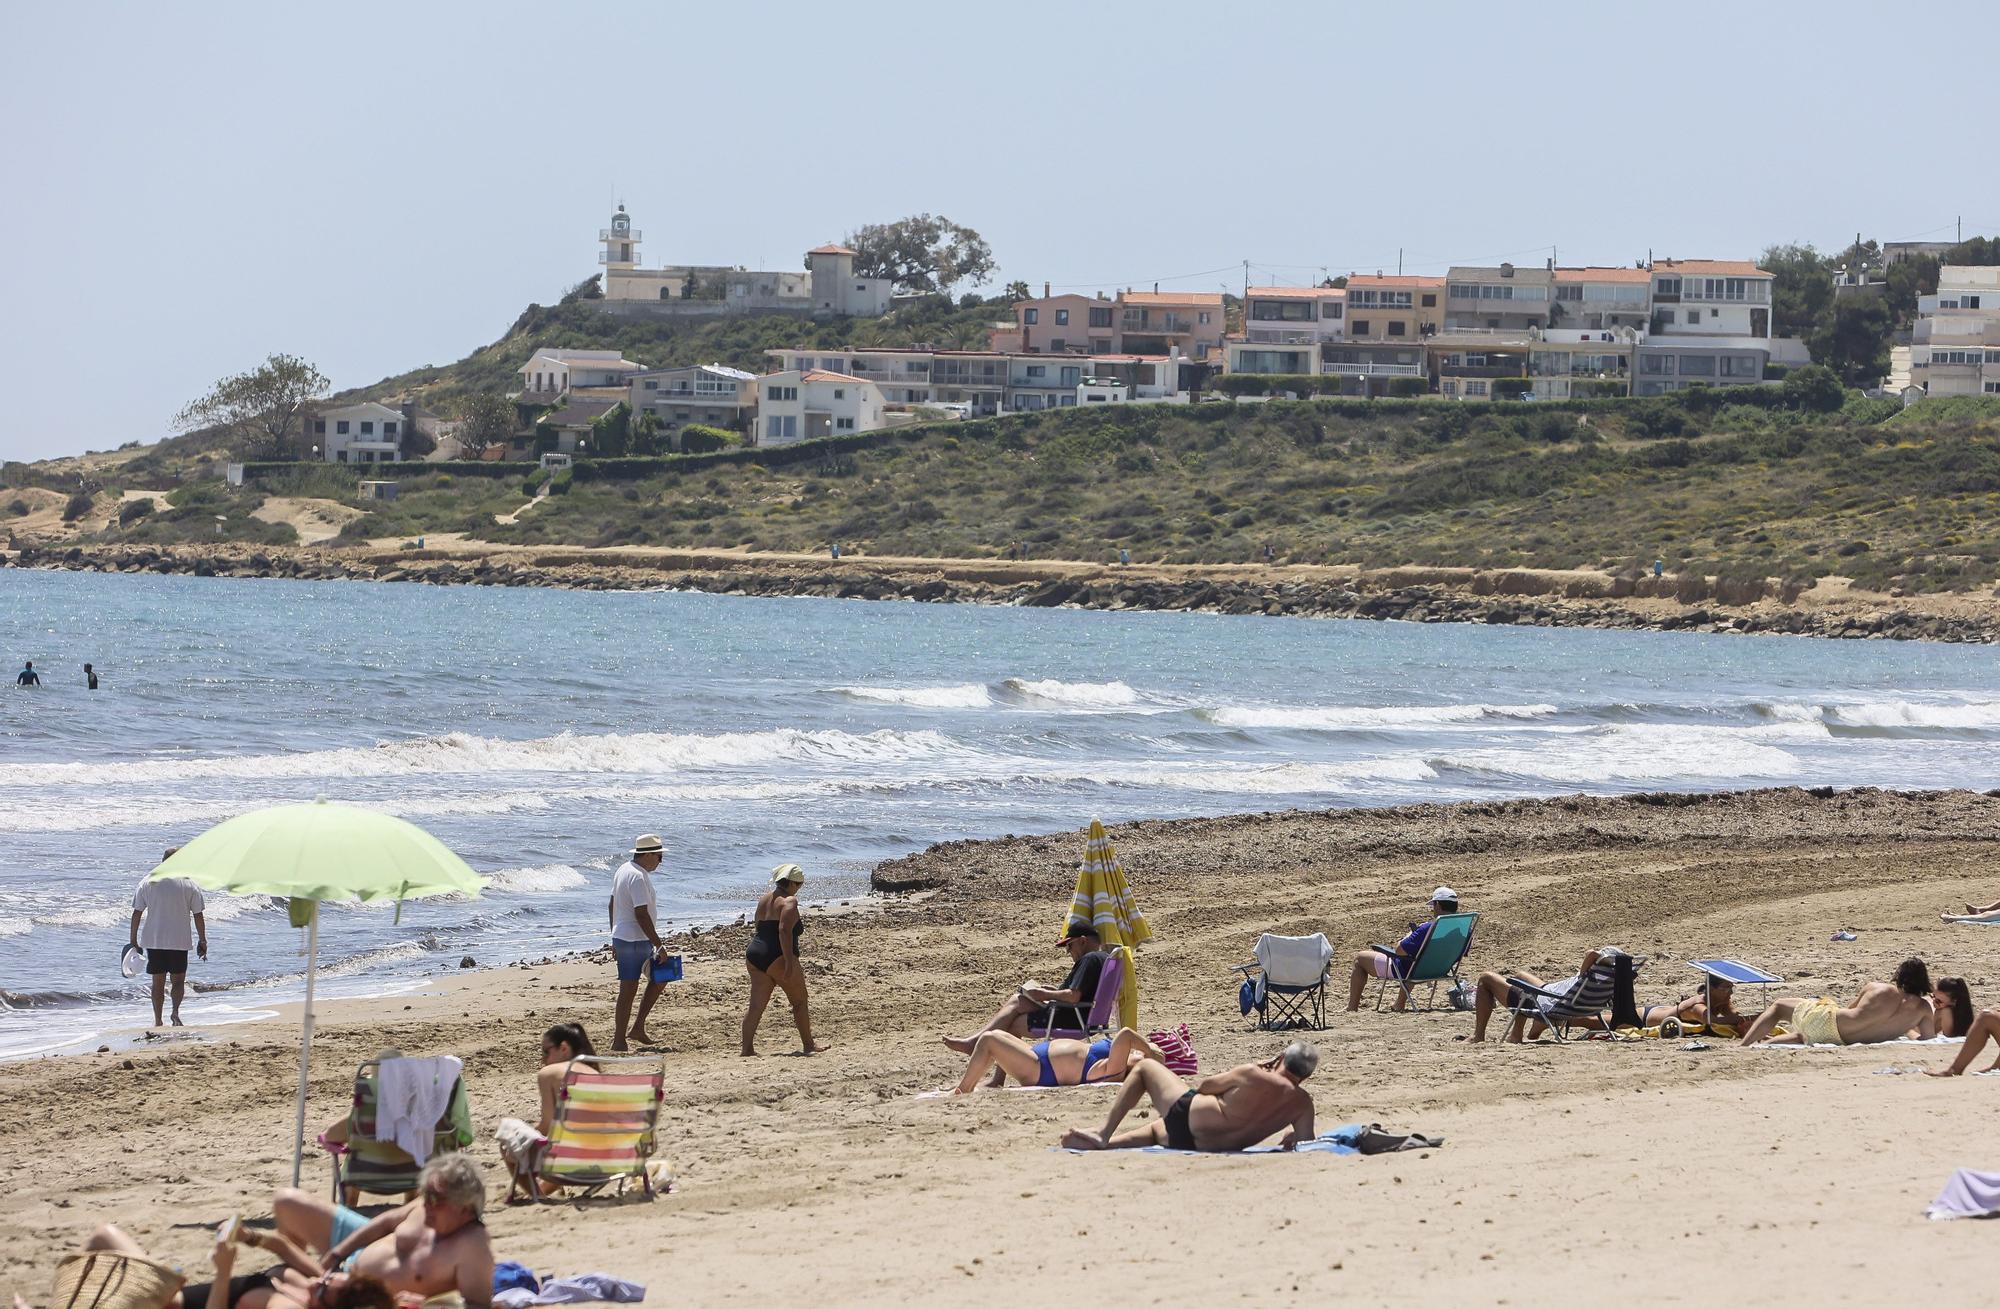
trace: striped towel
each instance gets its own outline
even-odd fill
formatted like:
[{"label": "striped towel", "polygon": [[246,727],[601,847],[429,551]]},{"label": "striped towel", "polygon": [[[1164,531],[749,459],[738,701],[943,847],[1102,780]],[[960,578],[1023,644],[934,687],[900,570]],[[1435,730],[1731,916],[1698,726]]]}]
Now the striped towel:
[{"label": "striped towel", "polygon": [[1177,1075],[1185,1077],[1198,1074],[1198,1062],[1190,1030],[1186,1024],[1182,1024],[1172,1031],[1156,1031],[1148,1034],[1148,1040],[1163,1051],[1165,1065]]}]

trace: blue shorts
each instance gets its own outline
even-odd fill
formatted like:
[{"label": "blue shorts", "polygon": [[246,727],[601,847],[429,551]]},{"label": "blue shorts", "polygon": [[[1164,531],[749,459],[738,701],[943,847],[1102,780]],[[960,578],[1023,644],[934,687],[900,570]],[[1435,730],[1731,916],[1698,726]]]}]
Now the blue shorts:
[{"label": "blue shorts", "polygon": [[[336,1246],[364,1228],[370,1220],[366,1215],[342,1205],[335,1205],[329,1238],[329,1246]],[[350,1267],[359,1252],[357,1251],[343,1262],[342,1268]]]},{"label": "blue shorts", "polygon": [[655,949],[649,941],[614,939],[612,943],[619,981],[637,981],[645,978]]}]

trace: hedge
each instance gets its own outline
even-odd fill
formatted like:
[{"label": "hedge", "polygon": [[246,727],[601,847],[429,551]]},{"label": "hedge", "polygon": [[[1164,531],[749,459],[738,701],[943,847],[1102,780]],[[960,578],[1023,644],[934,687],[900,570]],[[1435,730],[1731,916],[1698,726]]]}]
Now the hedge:
[{"label": "hedge", "polygon": [[[520,478],[540,466],[536,462],[452,460],[439,462],[399,461],[368,464],[327,465],[356,473],[367,480],[390,480],[436,473],[499,478]],[[313,466],[315,461],[264,461],[243,464],[243,475],[246,483],[274,473],[297,470],[303,464]]]}]

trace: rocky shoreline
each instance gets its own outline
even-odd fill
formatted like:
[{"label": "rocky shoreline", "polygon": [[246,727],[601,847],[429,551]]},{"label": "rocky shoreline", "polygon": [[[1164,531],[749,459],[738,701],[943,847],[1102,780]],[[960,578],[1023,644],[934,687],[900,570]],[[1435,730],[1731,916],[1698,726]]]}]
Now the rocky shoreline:
[{"label": "rocky shoreline", "polygon": [[1795,591],[1714,579],[1452,568],[1316,569],[1221,567],[1166,570],[1078,564],[847,559],[819,562],[721,554],[513,548],[475,554],[435,549],[302,549],[218,544],[211,546],[68,545],[20,548],[0,563],[21,568],[246,578],[399,581],[446,585],[535,586],[601,590],[683,590],[715,594],[828,598],[1398,621],[1976,643],[2000,642],[2000,608],[1991,614],[1946,612],[1885,597],[1801,604]]}]

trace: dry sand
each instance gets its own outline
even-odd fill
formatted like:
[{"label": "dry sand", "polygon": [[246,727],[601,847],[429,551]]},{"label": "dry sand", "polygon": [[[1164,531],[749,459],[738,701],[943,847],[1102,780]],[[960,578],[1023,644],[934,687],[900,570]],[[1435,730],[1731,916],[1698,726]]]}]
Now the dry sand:
[{"label": "dry sand", "polygon": [[[1097,1123],[1112,1093],[1101,1088],[918,1099],[958,1073],[937,1034],[971,1027],[1021,978],[1059,976],[1055,938],[1082,838],[1066,835],[946,845],[882,869],[881,880],[925,889],[880,894],[847,914],[814,910],[804,942],[825,1056],[777,1057],[796,1041],[781,1000],[766,1019],[760,1060],[735,1054],[744,982],[741,926],[687,937],[688,981],[670,988],[653,1026],[667,1041],[668,1096],[660,1141],[678,1188],[660,1200],[496,1212],[490,1221],[500,1253],[549,1272],[607,1271],[649,1283],[653,1303],[1058,1305],[1104,1296],[1147,1304],[1548,1304],[1557,1293],[1604,1289],[1644,1304],[1988,1303],[1996,1226],[1926,1222],[1921,1212],[1955,1165],[2000,1168],[1991,1130],[2000,1080],[1877,1075],[1887,1066],[1942,1065],[1950,1051],[1886,1048],[1778,1053],[1654,1043],[1471,1047],[1469,1015],[1333,1014],[1314,1091],[1322,1124],[1371,1121],[1448,1137],[1442,1150],[1370,1158],[1071,1156],[1049,1151],[1064,1125]],[[1228,973],[1261,930],[1326,931],[1345,953],[1400,930],[1436,882],[1452,884],[1481,918],[1471,964],[1563,975],[1586,948],[1609,940],[1650,956],[1641,998],[1678,994],[1692,976],[1679,961],[1708,952],[1744,957],[1798,980],[1784,991],[1846,995],[1913,953],[1970,980],[1977,1003],[2000,1004],[2000,929],[1940,926],[1939,910],[1999,894],[2000,800],[1970,793],[1821,795],[1791,790],[1712,798],[1577,799],[1135,824],[1112,830],[1157,938],[1140,952],[1146,1026],[1189,1023],[1207,1071],[1271,1053],[1286,1038],[1247,1030]],[[157,1253],[201,1267],[209,1225],[238,1207],[256,1213],[287,1174],[297,1026],[281,1020],[135,1050],[1,1066],[10,1185],[0,1199],[0,1280],[42,1303],[54,1263],[94,1221],[115,1218]],[[422,995],[324,1006],[309,1121],[321,1125],[343,1111],[353,1065],[383,1045],[463,1055],[490,1186],[502,1179],[490,1131],[501,1114],[530,1115],[538,1030],[567,1019],[608,1037],[612,972],[603,958],[451,975]],[[306,1185],[325,1188],[327,1165],[313,1158]]]}]

